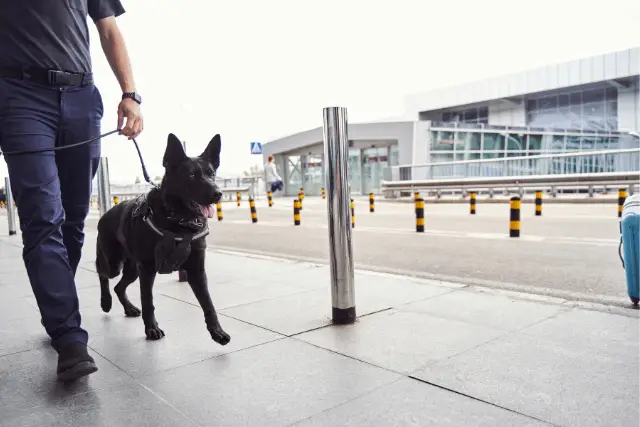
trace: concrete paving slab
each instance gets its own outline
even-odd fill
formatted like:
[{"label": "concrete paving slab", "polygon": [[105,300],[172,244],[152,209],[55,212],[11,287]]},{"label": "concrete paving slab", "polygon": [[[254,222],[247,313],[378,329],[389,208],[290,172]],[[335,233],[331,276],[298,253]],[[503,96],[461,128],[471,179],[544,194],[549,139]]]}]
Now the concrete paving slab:
[{"label": "concrete paving slab", "polygon": [[57,354],[50,346],[0,357],[0,411],[2,415],[0,422],[3,426],[13,424],[5,424],[5,416],[9,416],[12,411],[28,409],[38,406],[50,407],[55,406],[73,396],[95,392],[95,390],[113,385],[120,385],[132,382],[130,377],[89,348],[89,352],[96,361],[99,367],[98,371],[82,380],[67,384],[56,381]]},{"label": "concrete paving slab", "polygon": [[50,341],[48,336],[40,323],[40,317],[38,312],[26,306],[24,310],[25,315],[7,319],[3,316],[0,322],[0,356],[48,346]]},{"label": "concrete paving slab", "polygon": [[551,340],[557,345],[567,345],[584,347],[590,349],[596,349],[600,352],[606,352],[628,356],[637,360],[640,355],[639,345],[640,337],[640,320],[635,316],[629,317],[587,310],[574,309],[562,313],[555,317],[522,330],[523,334],[530,334]]},{"label": "concrete paving slab", "polygon": [[120,312],[114,315],[109,315],[93,310],[84,312],[84,327],[90,332],[90,346],[125,372],[135,378],[201,361],[282,338],[281,335],[223,316],[219,316],[221,324],[225,330],[232,338],[228,345],[222,346],[212,340],[206,328],[202,311],[197,307],[161,296],[154,299],[158,323],[166,335],[163,339],[155,341],[146,340],[142,318],[127,318]]},{"label": "concrete paving slab", "polygon": [[566,307],[523,300],[516,297],[469,290],[460,290],[424,300],[397,307],[397,310],[428,314],[434,316],[461,321],[475,325],[482,325],[510,331],[516,331],[556,315],[569,309]]},{"label": "concrete paving slab", "polygon": [[532,416],[560,426],[574,426],[578,427],[599,426],[637,427],[639,417],[639,390],[638,359],[602,351],[600,347],[574,346],[569,343],[562,344],[550,339],[522,333],[509,335],[460,355],[433,364],[411,374],[430,383]]},{"label": "concrete paving slab", "polygon": [[408,373],[435,361],[448,358],[494,339],[506,333],[502,330],[445,319],[424,314],[393,310],[374,314],[360,318],[356,324],[341,326],[333,326],[312,331],[295,337],[297,339],[379,366],[401,373]]},{"label": "concrete paving slab", "polygon": [[[321,290],[304,292],[234,307],[222,310],[224,314],[265,328],[289,336],[331,324],[331,296],[329,283],[326,288]],[[356,314],[360,316],[388,309],[394,306],[428,298],[452,291],[452,288],[435,286],[408,280],[400,281],[384,277],[358,274],[354,277],[356,281]]]},{"label": "concrete paving slab", "polygon": [[406,378],[295,424],[296,427],[342,426],[347,427],[448,427],[468,426],[481,427],[509,426],[518,427],[538,427],[551,426],[549,424],[500,408],[483,403],[465,396],[449,392],[413,379]]},{"label": "concrete paving slab", "polygon": [[143,383],[152,391],[202,426],[286,426],[314,415],[355,398],[399,379],[398,375],[292,339],[283,339],[246,350],[211,359],[142,379]]},{"label": "concrete paving slab", "polygon": [[147,389],[131,380],[103,388],[96,388],[88,387],[88,392],[73,394],[60,393],[51,401],[39,406],[23,409],[12,408],[2,413],[2,426],[37,427],[123,427],[127,426],[146,427],[181,427],[196,426],[198,425],[157,397]]}]

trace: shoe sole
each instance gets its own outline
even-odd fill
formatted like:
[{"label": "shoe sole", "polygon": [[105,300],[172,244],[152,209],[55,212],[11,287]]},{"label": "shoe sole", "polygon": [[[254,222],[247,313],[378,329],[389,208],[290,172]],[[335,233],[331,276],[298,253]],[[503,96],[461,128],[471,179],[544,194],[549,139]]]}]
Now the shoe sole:
[{"label": "shoe sole", "polygon": [[65,382],[74,381],[84,376],[89,375],[97,371],[98,369],[97,365],[93,362],[87,361],[83,361],[85,362],[80,362],[73,366],[59,373],[57,377],[59,381]]}]

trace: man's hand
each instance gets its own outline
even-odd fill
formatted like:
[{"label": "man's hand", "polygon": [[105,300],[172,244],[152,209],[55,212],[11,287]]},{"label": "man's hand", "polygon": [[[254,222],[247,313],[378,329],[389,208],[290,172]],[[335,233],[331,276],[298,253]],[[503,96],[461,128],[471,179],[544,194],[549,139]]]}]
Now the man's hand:
[{"label": "man's hand", "polygon": [[[143,119],[139,104],[131,98],[125,98],[120,103],[118,107],[118,124],[117,128],[122,130],[119,133],[126,136],[130,139],[135,138],[143,131]],[[123,129],[124,119],[126,117],[126,125]]]}]

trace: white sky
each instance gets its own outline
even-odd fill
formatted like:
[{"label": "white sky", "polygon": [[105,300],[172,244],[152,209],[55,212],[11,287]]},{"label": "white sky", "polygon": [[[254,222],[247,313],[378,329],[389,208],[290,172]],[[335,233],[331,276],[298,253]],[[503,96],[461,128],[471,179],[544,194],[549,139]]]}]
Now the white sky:
[{"label": "white sky", "polygon": [[[118,20],[128,45],[145,118],[145,130],[138,139],[151,176],[162,174],[161,160],[169,131],[186,141],[188,154],[199,155],[215,132],[222,135],[222,160],[219,175],[236,175],[263,158],[249,153],[250,141],[262,142],[322,125],[322,107],[337,105],[348,107],[350,121],[368,121],[403,115],[403,98],[411,93],[568,60],[640,45],[640,0],[579,1],[575,0],[459,0],[450,2],[430,0],[304,0],[258,0],[236,1],[201,0],[122,0],[127,12]],[[105,105],[103,132],[116,128],[116,109],[121,93],[93,30],[92,47],[94,71]],[[124,137],[112,136],[103,141],[103,155],[109,157],[111,181],[130,182],[142,174],[134,147]],[[0,177],[7,174],[3,160],[0,164]]]}]

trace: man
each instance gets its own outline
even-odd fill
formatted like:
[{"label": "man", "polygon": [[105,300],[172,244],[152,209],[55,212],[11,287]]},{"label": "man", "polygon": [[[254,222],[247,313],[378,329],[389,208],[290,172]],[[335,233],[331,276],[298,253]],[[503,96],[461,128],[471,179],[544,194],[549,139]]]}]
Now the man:
[{"label": "man", "polygon": [[282,190],[283,186],[282,179],[277,172],[276,166],[274,162],[273,156],[270,155],[266,164],[265,165],[265,172],[268,191],[274,192],[277,190]]},{"label": "man", "polygon": [[[0,148],[4,151],[61,147],[100,136],[103,111],[101,95],[93,83],[89,43],[88,18],[94,22],[99,33],[102,48],[123,92],[122,100],[118,107],[118,127],[123,135],[133,139],[143,130],[143,121],[127,51],[115,18],[125,12],[120,0],[22,0],[0,2]],[[58,355],[58,379],[69,382],[99,369],[87,350],[88,334],[82,327],[74,276],[80,260],[84,237],[84,222],[88,212],[92,181],[96,173],[100,155],[100,142],[62,150],[6,156],[12,189],[18,208],[23,245],[23,259],[42,317],[42,322]]]}]

